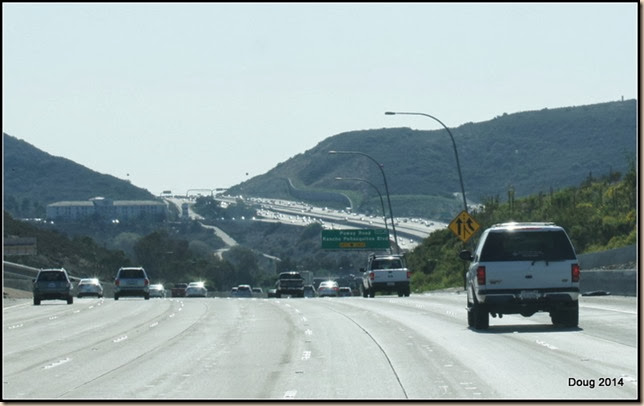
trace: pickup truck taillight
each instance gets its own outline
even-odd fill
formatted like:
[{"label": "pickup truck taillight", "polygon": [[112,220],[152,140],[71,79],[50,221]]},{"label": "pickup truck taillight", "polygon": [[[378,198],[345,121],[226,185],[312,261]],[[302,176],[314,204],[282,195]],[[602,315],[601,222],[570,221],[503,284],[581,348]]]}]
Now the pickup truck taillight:
[{"label": "pickup truck taillight", "polygon": [[485,285],[486,281],[486,270],[485,266],[479,266],[476,271],[478,285]]},{"label": "pickup truck taillight", "polygon": [[147,279],[144,279],[144,286],[148,286],[149,284],[149,279],[145,278]]},{"label": "pickup truck taillight", "polygon": [[578,264],[572,264],[571,267],[571,278],[572,282],[579,282],[580,278],[580,268]]},{"label": "pickup truck taillight", "polygon": [[410,279],[411,277],[411,271],[407,271],[407,279]]},{"label": "pickup truck taillight", "polygon": [[370,280],[373,281],[375,278],[375,274],[374,272],[370,272],[369,275]]},{"label": "pickup truck taillight", "polygon": [[115,281],[115,286],[119,286],[120,285],[120,281],[121,280],[117,279]]}]

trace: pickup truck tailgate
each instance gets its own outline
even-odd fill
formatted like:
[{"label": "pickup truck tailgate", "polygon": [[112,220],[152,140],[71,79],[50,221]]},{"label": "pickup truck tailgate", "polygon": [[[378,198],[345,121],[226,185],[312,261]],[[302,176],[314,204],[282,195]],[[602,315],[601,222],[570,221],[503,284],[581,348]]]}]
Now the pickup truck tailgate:
[{"label": "pickup truck tailgate", "polygon": [[572,277],[572,261],[550,261],[546,263],[542,260],[536,261],[495,262],[493,266],[486,267],[486,282],[487,288],[492,290],[503,289],[537,289],[568,288],[573,286]]}]

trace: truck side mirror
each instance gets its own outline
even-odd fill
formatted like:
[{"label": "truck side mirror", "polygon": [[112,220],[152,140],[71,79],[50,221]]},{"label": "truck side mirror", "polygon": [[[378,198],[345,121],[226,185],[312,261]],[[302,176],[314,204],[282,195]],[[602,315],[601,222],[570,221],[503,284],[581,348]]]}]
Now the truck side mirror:
[{"label": "truck side mirror", "polygon": [[464,250],[459,253],[459,257],[463,260],[470,261],[472,261],[473,258],[471,252],[467,250]]}]

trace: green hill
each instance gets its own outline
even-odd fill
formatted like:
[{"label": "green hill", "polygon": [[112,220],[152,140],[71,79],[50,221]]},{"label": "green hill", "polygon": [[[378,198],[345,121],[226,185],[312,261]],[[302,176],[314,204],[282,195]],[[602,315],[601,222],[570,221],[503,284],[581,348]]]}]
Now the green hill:
[{"label": "green hill", "polygon": [[[637,133],[637,108],[635,100],[560,108],[500,115],[486,122],[470,123],[451,129],[457,146],[467,198],[470,203],[481,202],[491,196],[505,195],[512,186],[516,197],[520,197],[577,185],[589,176],[601,176],[626,170],[630,159],[635,157]],[[389,128],[346,132],[327,138],[311,149],[279,164],[270,171],[229,189],[228,194],[304,200],[338,206],[345,204],[346,198],[337,196],[337,191],[346,194],[359,206],[378,211],[379,201],[372,187],[364,182],[338,182],[334,177],[350,177],[366,179],[378,186],[385,193],[382,175],[373,162],[365,157],[354,155],[329,155],[328,150],[359,151],[367,154],[383,165],[396,215],[450,218],[463,202],[456,194],[461,192],[453,147],[448,134],[444,129],[424,131],[407,128]]]},{"label": "green hill", "polygon": [[57,201],[72,200],[87,200],[93,197],[100,196],[108,197],[114,200],[150,200],[155,198],[149,191],[137,187],[128,182],[109,175],[99,173],[85,167],[65,158],[53,156],[36,148],[30,144],[3,132],[4,170],[3,174],[4,184],[4,209],[17,217],[44,217],[46,205]]}]

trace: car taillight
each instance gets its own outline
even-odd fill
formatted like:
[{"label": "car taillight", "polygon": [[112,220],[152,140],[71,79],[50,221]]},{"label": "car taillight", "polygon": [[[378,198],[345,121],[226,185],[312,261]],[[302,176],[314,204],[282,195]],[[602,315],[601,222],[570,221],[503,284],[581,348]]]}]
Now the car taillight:
[{"label": "car taillight", "polygon": [[120,285],[120,281],[121,280],[117,279],[115,281],[115,286],[119,286]]},{"label": "car taillight", "polygon": [[483,266],[479,266],[477,269],[476,273],[477,275],[477,281],[479,285],[485,285],[486,281],[486,268]]},{"label": "car taillight", "polygon": [[407,279],[410,279],[411,275],[411,271],[407,271],[406,276],[407,274]]},{"label": "car taillight", "polygon": [[149,285],[149,281],[146,277],[146,279],[144,279],[144,286],[148,286]]},{"label": "car taillight", "polygon": [[370,280],[373,281],[375,278],[375,274],[374,272],[370,272],[369,275]]},{"label": "car taillight", "polygon": [[571,267],[571,276],[572,282],[579,282],[580,280],[580,268],[578,264],[572,264]]}]

